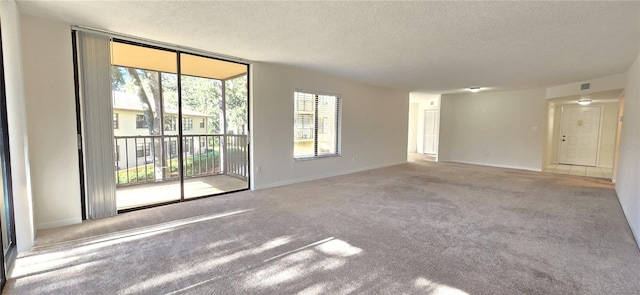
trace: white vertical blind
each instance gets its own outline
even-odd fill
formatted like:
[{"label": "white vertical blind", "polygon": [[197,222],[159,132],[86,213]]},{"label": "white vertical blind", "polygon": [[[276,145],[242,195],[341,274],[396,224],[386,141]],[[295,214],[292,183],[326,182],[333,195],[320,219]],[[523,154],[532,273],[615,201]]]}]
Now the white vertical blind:
[{"label": "white vertical blind", "polygon": [[87,32],[77,32],[81,99],[83,123],[85,177],[86,196],[88,219],[95,219],[117,215],[116,202],[115,167],[113,135],[113,122],[111,90],[111,61],[110,38],[104,35]]}]

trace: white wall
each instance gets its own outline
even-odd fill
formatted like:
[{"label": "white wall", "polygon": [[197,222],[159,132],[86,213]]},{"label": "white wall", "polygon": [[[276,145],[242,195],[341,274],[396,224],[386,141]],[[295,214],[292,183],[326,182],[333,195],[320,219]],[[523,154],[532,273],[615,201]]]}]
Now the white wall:
[{"label": "white wall", "polygon": [[545,131],[544,137],[545,139],[545,143],[543,151],[543,168],[554,161],[552,159],[553,157],[552,153],[554,138],[555,136],[554,131],[556,127],[555,124],[555,117],[560,110],[560,108],[556,109],[556,104],[548,100],[547,105],[547,113]]},{"label": "white wall", "polygon": [[407,153],[417,153],[417,129],[418,125],[419,107],[419,103],[415,102],[410,102],[409,113],[408,137],[408,142]]},{"label": "white wall", "polygon": [[28,125],[28,133],[30,144],[32,188],[34,203],[34,213],[36,228],[46,228],[67,225],[81,222],[81,214],[78,159],[76,140],[76,123],[71,34],[69,25],[61,22],[46,20],[30,16],[22,15],[22,27],[25,87]]},{"label": "white wall", "polygon": [[602,127],[600,139],[598,162],[598,166],[612,168],[615,150],[618,115],[619,107],[619,103],[607,103],[603,104],[604,108],[602,123]]},{"label": "white wall", "polygon": [[[600,92],[610,90],[621,89],[625,87],[626,79],[626,73],[612,75],[578,82],[560,85],[553,87],[547,88],[546,93],[546,99],[562,97]],[[590,90],[580,90],[580,86],[584,83],[590,83]]]},{"label": "white wall", "polygon": [[553,104],[554,108],[554,114],[552,125],[552,133],[550,137],[551,143],[550,148],[548,151],[550,159],[550,163],[558,164],[558,156],[560,140],[561,124],[562,115],[563,109],[563,105],[559,104]]},{"label": "white wall", "polygon": [[545,89],[534,89],[529,90],[477,93],[455,94],[441,95],[441,114],[439,160],[502,167],[540,171],[542,166],[544,137],[547,114],[547,103],[545,97]]},{"label": "white wall", "polygon": [[640,237],[640,180],[640,139],[640,54],[630,68],[627,74],[627,81],[625,86],[624,113],[619,153],[619,158],[617,172],[616,191],[624,212],[637,241]]},{"label": "white wall", "polygon": [[11,161],[13,193],[16,233],[16,243],[18,252],[26,251],[32,247],[34,240],[34,232],[30,178],[30,159],[28,146],[26,112],[23,76],[21,31],[20,16],[15,3],[11,1],[0,1],[0,15],[2,30],[2,37],[7,103],[7,115]]},{"label": "white wall", "polygon": [[[409,103],[409,93],[346,80],[321,74],[268,63],[255,62],[252,67],[252,96],[253,172],[253,187],[257,189],[287,184],[302,181],[406,162]],[[293,96],[295,89],[331,93],[340,95],[342,99],[342,156],[304,161],[293,161]]]},{"label": "white wall", "polygon": [[624,109],[624,92],[622,92],[619,97],[619,107],[617,120],[616,133],[616,138],[614,150],[613,171],[612,180],[613,184],[617,182],[617,175],[618,171],[619,159],[620,144],[623,125]]}]

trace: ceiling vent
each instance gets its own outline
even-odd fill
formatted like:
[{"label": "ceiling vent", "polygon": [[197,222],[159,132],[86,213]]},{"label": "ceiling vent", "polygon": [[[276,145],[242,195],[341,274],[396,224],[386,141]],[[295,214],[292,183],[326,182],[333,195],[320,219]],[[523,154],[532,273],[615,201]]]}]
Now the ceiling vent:
[{"label": "ceiling vent", "polygon": [[585,84],[581,84],[580,90],[586,90],[590,89],[590,83],[583,83]]}]

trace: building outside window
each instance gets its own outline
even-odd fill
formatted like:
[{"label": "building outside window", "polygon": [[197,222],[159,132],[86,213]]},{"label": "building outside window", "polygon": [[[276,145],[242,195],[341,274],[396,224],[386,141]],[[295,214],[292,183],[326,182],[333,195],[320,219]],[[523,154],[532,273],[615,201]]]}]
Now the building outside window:
[{"label": "building outside window", "polygon": [[148,143],[138,143],[136,147],[136,155],[138,158],[150,156],[150,144]]},{"label": "building outside window", "polygon": [[170,141],[169,146],[169,153],[171,156],[172,157],[176,157],[177,155],[177,142],[175,141]]},{"label": "building outside window", "polygon": [[174,116],[165,116],[164,121],[164,130],[167,131],[176,131],[177,129],[177,118]]},{"label": "building outside window", "polygon": [[188,131],[193,129],[193,118],[183,118],[183,126],[182,126],[184,131]]},{"label": "building outside window", "polygon": [[119,115],[118,113],[114,113],[113,116],[113,127],[114,129],[118,129],[119,127]]},{"label": "building outside window", "polygon": [[298,159],[319,157],[334,156],[339,155],[340,125],[340,100],[339,96],[314,93],[296,91],[294,94],[294,158]]},{"label": "building outside window", "polygon": [[139,129],[143,129],[148,128],[148,126],[146,120],[146,116],[142,114],[143,115],[137,114],[136,117],[136,128]]},{"label": "building outside window", "polygon": [[295,140],[305,140],[309,139],[310,140],[314,138],[314,119],[313,114],[296,114],[294,125],[296,130],[295,135]]}]

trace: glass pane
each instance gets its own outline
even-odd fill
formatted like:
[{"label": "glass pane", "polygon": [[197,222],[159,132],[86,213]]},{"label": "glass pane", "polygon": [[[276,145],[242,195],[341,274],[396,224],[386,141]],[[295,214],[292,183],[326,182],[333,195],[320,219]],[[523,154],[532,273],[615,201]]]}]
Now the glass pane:
[{"label": "glass pane", "polygon": [[197,182],[205,183],[208,177],[221,173],[221,127],[222,109],[221,100],[222,82],[214,79],[182,75],[182,116],[183,171],[185,179],[185,198],[196,197],[210,194],[207,186]]},{"label": "glass pane", "polygon": [[[0,217],[1,233],[3,254],[6,260],[9,248],[16,243],[13,239],[13,230],[14,228],[12,216],[13,210],[9,200],[10,194],[9,188],[11,179],[5,174],[8,167],[4,166],[9,164],[5,161],[8,155],[5,152],[6,142],[0,142],[0,185],[3,185],[0,189]],[[0,128],[0,141],[3,137],[2,131]]]},{"label": "glass pane", "polygon": [[294,96],[294,158],[309,157],[314,157],[314,139],[315,133],[314,129],[315,123],[315,95],[307,93],[296,92]]},{"label": "glass pane", "polygon": [[247,66],[188,54],[181,54],[182,128],[184,190],[185,198],[190,198],[211,195],[235,190],[248,188],[247,175],[248,152],[246,148],[248,114],[246,82]]},{"label": "glass pane", "polygon": [[[3,255],[6,255],[10,244],[10,239],[11,235],[8,230],[10,224],[10,220],[7,213],[7,200],[5,196],[4,183],[5,183],[4,170],[2,168],[4,164],[3,161],[3,157],[0,157],[0,183],[3,187],[0,191],[0,198],[1,196],[0,205],[0,220],[2,240],[2,249],[4,250]],[[2,146],[0,144],[0,149]]]},{"label": "glass pane", "polygon": [[10,247],[15,254],[15,248],[11,247],[16,245],[15,240],[14,210],[11,199],[12,193],[10,169],[9,148],[9,140],[7,132],[7,123],[6,102],[5,83],[4,65],[2,45],[0,40],[0,106],[3,110],[0,110],[0,185],[2,186],[0,189],[0,237],[2,240],[2,256],[0,256],[0,282],[3,286],[6,282],[6,277],[7,271],[6,266],[15,261],[15,257],[10,257],[9,253]]},{"label": "glass pane", "polygon": [[[180,69],[176,69],[177,53],[128,44],[112,42],[112,69],[114,148],[116,170],[117,200],[118,209],[125,209],[180,199],[180,182],[184,180],[184,197],[189,198],[248,188],[248,131],[247,78],[248,66],[189,54],[180,54]],[[182,180],[180,179],[179,166],[182,166]],[[178,94],[178,83],[182,92]],[[178,82],[178,70],[181,78]]]},{"label": "glass pane", "polygon": [[225,81],[226,121],[226,161],[226,171],[229,175],[243,179],[247,179],[248,173],[248,105],[247,74],[238,77],[229,79]]},{"label": "glass pane", "polygon": [[[173,53],[131,45],[127,45],[123,54],[116,45],[113,49],[115,63],[112,68],[115,163],[116,167],[117,207],[120,210],[176,200],[180,200],[180,186],[178,168],[178,133],[175,124],[178,113],[177,74],[159,71],[163,69],[175,71],[171,64],[176,64],[176,57]],[[146,58],[146,64],[140,64],[134,61],[143,59],[145,55],[156,59]],[[135,67],[144,65],[145,69]]]},{"label": "glass pane", "polygon": [[112,42],[111,57],[113,65],[147,70],[168,73],[177,73],[177,67],[176,54],[173,52],[165,50],[161,50],[140,46],[117,42]]},{"label": "glass pane", "polygon": [[248,134],[248,116],[247,112],[248,108],[247,105],[248,101],[247,96],[247,76],[245,75],[225,81],[226,108],[227,122],[226,128],[228,134],[239,135],[244,135]]},{"label": "glass pane", "polygon": [[318,155],[325,155],[336,154],[337,126],[337,99],[335,96],[319,95],[318,100],[318,122],[317,126],[318,130],[317,132],[318,136]]}]

